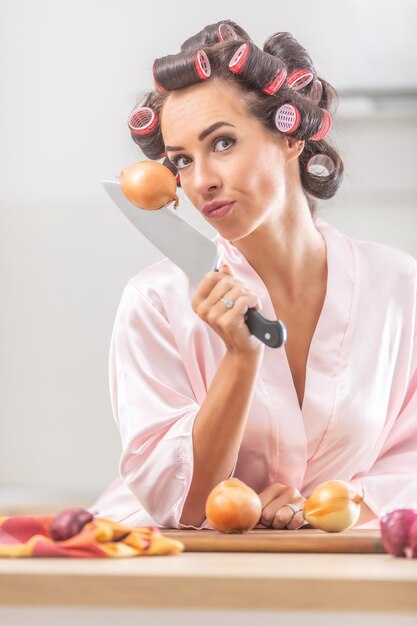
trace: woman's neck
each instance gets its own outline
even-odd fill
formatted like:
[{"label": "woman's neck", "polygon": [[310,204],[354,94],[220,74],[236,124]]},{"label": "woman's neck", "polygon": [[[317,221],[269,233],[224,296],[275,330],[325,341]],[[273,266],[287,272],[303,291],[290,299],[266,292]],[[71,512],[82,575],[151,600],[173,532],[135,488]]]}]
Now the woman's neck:
[{"label": "woman's neck", "polygon": [[273,219],[262,224],[248,236],[231,242],[244,256],[260,277],[269,291],[279,292],[281,298],[289,304],[293,304],[313,289],[327,277],[327,259],[326,244],[323,237],[314,224],[307,202],[303,206],[298,206],[296,210],[287,210]]}]

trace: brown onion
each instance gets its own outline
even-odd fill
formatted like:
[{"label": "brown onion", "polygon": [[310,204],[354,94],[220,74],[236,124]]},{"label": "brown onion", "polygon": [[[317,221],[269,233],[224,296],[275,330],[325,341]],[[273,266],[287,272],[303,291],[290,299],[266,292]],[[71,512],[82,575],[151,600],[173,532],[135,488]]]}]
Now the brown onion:
[{"label": "brown onion", "polygon": [[174,201],[174,208],[177,208],[179,201],[177,194],[176,196],[177,182],[175,176],[168,168],[160,163],[152,161],[141,161],[128,166],[121,171],[118,177],[121,189],[124,194],[130,202],[141,209],[150,210],[157,210]]},{"label": "brown onion", "polygon": [[361,513],[360,504],[364,498],[356,493],[347,482],[340,480],[331,480],[323,483],[316,487],[310,496],[304,503],[304,519],[316,528],[329,532],[340,532],[352,527],[358,520]]},{"label": "brown onion", "polygon": [[253,528],[260,520],[262,509],[261,501],[257,493],[251,488],[243,482],[236,478],[230,478],[219,483],[210,493],[206,502],[206,516],[207,520],[212,527],[217,530],[224,533],[240,533],[247,532]]}]

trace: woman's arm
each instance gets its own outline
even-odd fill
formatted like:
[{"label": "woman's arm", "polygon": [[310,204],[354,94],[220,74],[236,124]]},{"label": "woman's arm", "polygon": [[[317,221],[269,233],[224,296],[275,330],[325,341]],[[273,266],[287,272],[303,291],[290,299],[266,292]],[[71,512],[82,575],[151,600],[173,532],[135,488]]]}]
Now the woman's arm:
[{"label": "woman's arm", "polygon": [[[193,441],[193,469],[191,485],[182,511],[180,523],[186,525],[199,526],[205,518],[205,502],[211,490],[221,481],[229,477],[235,466],[244,431],[265,346],[251,336],[244,322],[244,315],[250,306],[260,306],[258,296],[250,292],[244,284],[234,278],[229,266],[224,266],[220,272],[209,272],[203,279],[193,297],[192,304],[194,312],[217,333],[225,343],[226,352],[216,372],[200,410],[195,418],[192,435]],[[226,308],[222,299],[227,298],[234,303],[231,309]]]},{"label": "woman's arm", "polygon": [[[136,499],[138,509],[143,508],[160,526],[178,528],[193,479],[202,472],[202,481],[209,481],[206,492],[210,490],[210,482],[227,478],[233,469],[248,413],[263,349],[248,340],[251,349],[242,350],[242,340],[238,350],[234,344],[220,353],[221,341],[216,344],[201,323],[193,328],[194,314],[187,309],[185,303],[188,285],[184,274],[177,275],[168,267],[165,285],[161,279],[157,293],[147,276],[130,281],[123,293],[114,324],[110,349],[109,378],[113,413],[121,436],[120,478]],[[237,301],[232,311],[246,309],[237,293],[230,296]],[[196,342],[189,346],[177,335],[184,331]],[[220,301],[219,312],[229,318],[230,311]],[[247,297],[249,306],[256,305],[256,296]],[[203,449],[199,443],[205,437],[211,444]],[[198,416],[199,425],[193,442],[194,423]],[[204,519],[204,508],[199,504],[198,518]],[[248,333],[246,325],[242,323],[237,331]],[[180,313],[174,313],[171,302],[176,303]],[[235,330],[236,322],[232,319],[228,324]],[[183,302],[176,292],[185,294]],[[230,452],[225,451],[229,440]]]},{"label": "woman's arm", "polygon": [[248,355],[244,357],[227,351],[220,364],[200,410],[195,419],[192,436],[193,440],[194,462],[192,482],[185,503],[180,521],[183,525],[200,526],[205,517],[205,502],[210,491],[221,481],[229,477],[233,471],[241,444],[255,386],[257,374],[261,361],[262,353]]}]

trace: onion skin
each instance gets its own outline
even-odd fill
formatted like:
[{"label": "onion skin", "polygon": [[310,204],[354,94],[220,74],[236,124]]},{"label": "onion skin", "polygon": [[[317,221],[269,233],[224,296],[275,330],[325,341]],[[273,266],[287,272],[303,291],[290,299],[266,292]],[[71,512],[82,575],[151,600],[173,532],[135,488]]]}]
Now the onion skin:
[{"label": "onion skin", "polygon": [[381,539],[386,552],[396,557],[417,558],[417,510],[411,509],[397,509],[387,513],[380,518]]},{"label": "onion skin", "polygon": [[56,515],[49,526],[48,533],[49,537],[55,541],[64,541],[78,534],[86,524],[92,521],[94,517],[91,513],[81,508],[69,508]]},{"label": "onion skin", "polygon": [[210,525],[216,530],[223,533],[242,533],[250,531],[260,520],[262,509],[262,503],[257,493],[242,481],[235,478],[231,478],[219,483],[210,493],[206,502],[206,518]]},{"label": "onion skin", "polygon": [[331,480],[323,483],[316,487],[310,496],[304,503],[304,517],[307,522],[316,528],[329,532],[341,532],[350,528],[359,520],[361,510],[360,507],[363,497],[356,493],[347,482],[339,480]]},{"label": "onion skin", "polygon": [[177,208],[179,201],[177,194],[176,196],[177,182],[175,176],[168,168],[158,162],[150,161],[142,161],[130,165],[121,170],[118,178],[122,192],[130,202],[139,208],[146,210],[157,210],[174,201],[174,208]]}]

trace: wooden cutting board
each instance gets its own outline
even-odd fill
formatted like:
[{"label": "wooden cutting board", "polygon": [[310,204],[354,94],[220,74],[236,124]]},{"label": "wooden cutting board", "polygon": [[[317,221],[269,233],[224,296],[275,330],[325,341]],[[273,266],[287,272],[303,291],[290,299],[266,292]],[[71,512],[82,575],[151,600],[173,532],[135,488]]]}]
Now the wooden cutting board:
[{"label": "wooden cutting board", "polygon": [[283,530],[255,529],[247,533],[239,534],[225,534],[212,530],[193,530],[161,529],[162,535],[182,541],[185,546],[185,551],[200,552],[299,552],[322,553],[385,553],[379,530],[373,529],[361,530],[357,529],[349,530],[339,533],[329,533],[316,529]]}]

